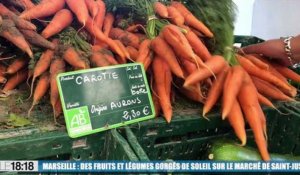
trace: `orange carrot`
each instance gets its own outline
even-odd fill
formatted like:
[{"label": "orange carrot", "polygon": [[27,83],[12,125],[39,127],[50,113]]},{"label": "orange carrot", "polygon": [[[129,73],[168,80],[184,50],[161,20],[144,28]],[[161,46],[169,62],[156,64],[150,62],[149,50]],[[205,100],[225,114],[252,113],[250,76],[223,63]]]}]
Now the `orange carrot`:
[{"label": "orange carrot", "polygon": [[202,115],[204,116],[210,111],[217,101],[221,94],[223,89],[223,87],[228,70],[224,70],[217,75],[217,79],[213,82],[212,87],[210,89],[203,108],[203,113]]},{"label": "orange carrot", "polygon": [[185,33],[185,35],[186,37],[191,46],[195,53],[196,54],[202,59],[205,61],[209,60],[211,57],[211,55],[207,48],[204,44],[197,36],[193,31],[189,30]]},{"label": "orange carrot", "polygon": [[62,100],[58,99],[55,105],[54,113],[54,117],[57,118],[63,113],[63,111],[61,101]]},{"label": "orange carrot", "polygon": [[168,18],[168,10],[166,6],[160,2],[156,1],[154,4],[154,9],[155,13],[159,15],[160,17],[164,18]]},{"label": "orange carrot", "polygon": [[91,63],[96,67],[102,67],[112,65],[109,62],[102,53],[97,51],[93,51],[92,56],[90,58]]},{"label": "orange carrot", "polygon": [[129,32],[123,30],[119,28],[113,28],[110,30],[109,37],[111,37],[113,39],[117,39],[121,41],[125,46],[132,46],[138,49],[139,47],[139,38],[135,35]]},{"label": "orange carrot", "polygon": [[6,83],[7,81],[7,80],[4,76],[5,73],[7,68],[3,65],[1,63],[0,65],[0,83]]},{"label": "orange carrot", "polygon": [[31,106],[28,112],[28,116],[30,116],[30,114],[35,105],[40,101],[43,96],[45,96],[46,93],[50,85],[50,77],[49,73],[44,73],[40,78],[35,89],[33,96],[33,101]]},{"label": "orange carrot", "polygon": [[136,48],[135,50],[135,48],[131,46],[127,46],[126,48],[129,54],[131,59],[134,61],[136,61],[138,57],[139,53],[137,50]]},{"label": "orange carrot", "polygon": [[4,19],[3,22],[2,27],[0,31],[0,35],[11,42],[23,51],[27,53],[30,58],[34,57],[33,56],[33,54],[29,45],[23,36],[15,26],[13,21],[12,21],[8,19]]},{"label": "orange carrot", "polygon": [[[51,62],[50,69],[50,102],[52,106],[54,112],[55,110],[55,105],[58,99],[59,99],[59,95],[57,83],[56,79],[58,74],[65,71],[65,63],[63,59],[55,59]],[[56,118],[54,118],[55,123],[56,122]]]},{"label": "orange carrot", "polygon": [[239,93],[238,98],[239,101],[243,111],[245,115],[245,117],[253,131],[255,140],[262,158],[265,161],[269,161],[270,157],[267,148],[267,143],[265,138],[264,135],[263,127],[261,121],[260,115],[261,115],[258,108],[260,108],[257,95],[257,92],[248,74],[246,74],[244,83]]},{"label": "orange carrot", "polygon": [[13,61],[8,67],[6,71],[7,74],[14,74],[25,67],[27,64],[28,66],[29,59],[24,57],[22,58],[18,58]]},{"label": "orange carrot", "polygon": [[244,56],[251,61],[251,62],[257,66],[262,69],[269,70],[269,65],[265,63],[261,60],[253,55],[248,54]]},{"label": "orange carrot", "polygon": [[120,40],[114,40],[122,51],[124,56],[125,57],[121,57],[123,60],[124,58],[123,63],[124,63],[128,62],[126,60],[127,57],[130,61],[131,60],[130,57],[130,56],[126,48]]},{"label": "orange carrot", "polygon": [[11,19],[15,24],[18,28],[32,30],[36,30],[36,26],[30,22],[21,18],[8,9],[2,4],[0,2],[0,14],[3,18],[4,17]]},{"label": "orange carrot", "polygon": [[5,92],[15,89],[19,84],[26,80],[28,75],[28,70],[26,69],[24,69],[20,71],[13,75],[13,76],[9,78],[4,87],[3,90]]},{"label": "orange carrot", "polygon": [[191,13],[182,3],[174,1],[172,1],[171,6],[175,7],[180,13],[181,13],[185,20],[185,24],[186,24],[193,27],[201,32],[206,36],[210,38],[214,37],[213,36],[213,33],[211,32],[207,26],[206,26]]},{"label": "orange carrot", "polygon": [[193,84],[197,83],[206,79],[212,76],[212,72],[215,74],[217,74],[223,70],[227,65],[227,63],[223,57],[218,55],[214,55],[211,59],[205,62],[206,66],[210,69],[205,68],[201,68],[192,74],[187,77],[185,83],[184,82],[184,87],[187,87]]},{"label": "orange carrot", "polygon": [[96,1],[92,0],[85,0],[86,5],[89,12],[93,19],[95,18],[98,13],[99,9],[99,8]]},{"label": "orange carrot", "polygon": [[98,9],[99,9],[98,13],[95,18],[95,23],[96,27],[100,29],[102,31],[104,20],[106,12],[106,7],[105,3],[101,0],[97,0],[96,2],[98,5]]},{"label": "orange carrot", "polygon": [[71,12],[67,9],[62,9],[56,13],[51,21],[47,26],[42,32],[41,34],[44,38],[48,38],[60,32],[65,28],[71,24],[73,20],[73,17]]},{"label": "orange carrot", "polygon": [[239,65],[237,65],[232,67],[232,73],[227,85],[225,87],[224,85],[223,98],[223,102],[222,107],[223,105],[222,114],[222,118],[225,119],[230,112],[233,104],[236,99],[244,80],[245,72],[243,68]]},{"label": "orange carrot", "polygon": [[160,113],[161,109],[161,108],[158,95],[157,96],[156,84],[154,84],[153,87],[152,94],[152,98],[154,106],[155,112],[155,117],[158,117]]},{"label": "orange carrot", "polygon": [[52,49],[52,51],[55,47],[54,44],[47,40],[35,31],[31,30],[20,29],[21,32],[27,41],[32,44],[38,46],[48,49]]},{"label": "orange carrot", "polygon": [[103,26],[103,31],[106,36],[109,36],[109,34],[112,28],[114,21],[114,15],[111,13],[107,13],[104,19]]},{"label": "orange carrot", "polygon": [[[30,98],[33,91],[33,85],[35,81],[35,79],[44,73],[50,67],[51,61],[53,58],[54,54],[54,50],[51,50],[49,49],[44,52],[43,53],[40,58],[37,62],[34,68],[32,78],[31,89]],[[55,46],[56,48],[58,44],[58,39],[54,39],[52,42]]]},{"label": "orange carrot", "polygon": [[191,62],[195,62],[195,55],[192,49],[192,48],[184,35],[179,29],[177,26],[173,25],[170,24],[165,26],[162,31],[162,34],[164,38],[168,43],[170,45],[171,45],[177,55],[181,57],[193,61]]},{"label": "orange carrot", "polygon": [[269,82],[275,85],[288,91],[292,90],[291,89],[288,83],[285,82],[280,79],[276,76],[275,76],[270,72],[263,69],[261,69],[253,64],[252,62],[243,57],[239,55],[236,56],[236,57],[241,65],[249,74],[257,77],[264,80]]},{"label": "orange carrot", "polygon": [[[65,4],[65,0],[44,0],[38,4],[30,9],[27,10],[22,13],[21,13],[20,17],[27,20],[36,19],[53,15],[54,14],[63,8]],[[77,4],[78,1],[76,1],[76,3],[72,2],[75,4]],[[66,0],[67,1],[69,0]]]},{"label": "orange carrot", "polygon": [[253,82],[255,85],[258,91],[259,92],[263,95],[267,96],[273,99],[283,101],[295,101],[295,100],[288,96],[284,94],[284,93],[274,86],[266,81],[260,79],[255,77],[252,77]]},{"label": "orange carrot", "polygon": [[87,6],[84,0],[65,0],[68,6],[71,10],[76,16],[79,22],[85,26],[87,20],[89,16],[89,14]]},{"label": "orange carrot", "polygon": [[136,60],[136,62],[138,62],[143,63],[143,62],[150,53],[150,50],[151,40],[147,39],[145,40],[141,43],[139,47],[138,56]]},{"label": "orange carrot", "polygon": [[31,0],[22,0],[20,1],[24,4],[25,10],[28,10],[36,6],[35,5]]},{"label": "orange carrot", "polygon": [[124,57],[125,57],[121,48],[115,42],[115,41],[108,37],[104,35],[104,33],[97,27],[93,23],[91,18],[88,18],[86,25],[87,26],[85,26],[89,33],[90,33],[96,37],[96,39],[103,42],[109,46],[113,52],[117,53],[119,56]]},{"label": "orange carrot", "polygon": [[182,26],[184,23],[184,18],[179,11],[175,8],[171,6],[167,7],[167,8],[169,16],[169,18],[168,19],[174,24],[178,26]]},{"label": "orange carrot", "polygon": [[238,99],[235,99],[232,106],[230,113],[229,111],[228,117],[227,117],[230,124],[233,128],[237,137],[240,139],[241,143],[242,146],[246,145],[247,139],[245,127],[245,122],[243,116],[243,115],[240,104],[239,103],[237,100]]},{"label": "orange carrot", "polygon": [[180,66],[172,49],[161,37],[157,37],[151,41],[151,47],[157,55],[166,61],[170,68],[173,73],[180,78],[184,78],[183,72]]},{"label": "orange carrot", "polygon": [[270,100],[258,92],[257,96],[258,94],[258,99],[260,103],[260,104],[265,105],[274,109],[276,109],[276,108]]},{"label": "orange carrot", "polygon": [[287,78],[299,83],[300,83],[300,75],[295,72],[287,67],[282,66],[277,64],[272,64],[272,66],[284,76]]},{"label": "orange carrot", "polygon": [[68,63],[74,67],[76,68],[85,69],[86,67],[86,65],[83,59],[81,59],[81,58],[76,50],[71,46],[69,47],[65,50],[65,51],[63,55],[63,59]]},{"label": "orange carrot", "polygon": [[162,58],[156,57],[155,57],[153,61],[153,67],[154,81],[156,85],[158,98],[159,98],[160,105],[162,109],[164,116],[167,122],[170,123],[172,118],[172,114],[173,114],[171,102],[170,98],[171,80],[172,82],[171,75],[171,71],[168,65]]}]

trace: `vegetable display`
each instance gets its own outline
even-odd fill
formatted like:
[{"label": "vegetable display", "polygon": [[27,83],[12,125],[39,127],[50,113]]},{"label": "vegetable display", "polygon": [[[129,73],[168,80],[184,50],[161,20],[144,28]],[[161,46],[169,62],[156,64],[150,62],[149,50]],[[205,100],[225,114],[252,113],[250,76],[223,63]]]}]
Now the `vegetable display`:
[{"label": "vegetable display", "polygon": [[[57,75],[62,72],[134,62],[143,63],[150,83],[157,116],[161,113],[168,123],[172,122],[173,110],[173,95],[179,92],[187,98],[200,104],[199,108],[203,107],[202,117],[210,118],[207,115],[217,103],[221,104],[221,114],[223,120],[227,119],[243,145],[247,144],[247,138],[245,130],[246,122],[252,128],[257,146],[263,160],[271,160],[267,149],[266,120],[262,107],[267,106],[276,109],[274,101],[294,102],[298,90],[290,84],[290,80],[299,82],[300,76],[292,70],[270,61],[262,55],[247,55],[233,51],[233,31],[234,10],[233,3],[228,0],[214,6],[221,8],[229,14],[213,15],[211,1],[181,1],[121,0],[42,0],[38,2],[16,0],[12,2],[6,1],[0,4],[0,11],[1,21],[0,35],[7,45],[11,43],[16,51],[16,58],[6,59],[1,59],[0,70],[0,81],[3,85],[1,96],[8,97],[11,91],[23,82],[30,82],[30,98],[33,97],[32,106],[28,111],[28,117],[41,99],[50,93],[50,103],[52,107],[55,122],[62,112],[56,80]],[[10,55],[15,52],[6,51],[5,54]]]}]

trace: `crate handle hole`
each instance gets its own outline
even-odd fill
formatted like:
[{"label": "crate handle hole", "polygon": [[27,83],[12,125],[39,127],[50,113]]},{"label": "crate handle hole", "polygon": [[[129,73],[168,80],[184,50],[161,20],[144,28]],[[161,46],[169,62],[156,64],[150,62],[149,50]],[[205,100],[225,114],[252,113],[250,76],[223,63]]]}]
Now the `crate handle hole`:
[{"label": "crate handle hole", "polygon": [[81,156],[79,155],[76,155],[78,156],[74,159],[78,160],[81,160]]},{"label": "crate handle hole", "polygon": [[52,149],[61,149],[62,148],[62,144],[54,144],[52,147]]},{"label": "crate handle hole", "polygon": [[93,158],[94,156],[93,152],[92,151],[89,155],[90,158]]}]

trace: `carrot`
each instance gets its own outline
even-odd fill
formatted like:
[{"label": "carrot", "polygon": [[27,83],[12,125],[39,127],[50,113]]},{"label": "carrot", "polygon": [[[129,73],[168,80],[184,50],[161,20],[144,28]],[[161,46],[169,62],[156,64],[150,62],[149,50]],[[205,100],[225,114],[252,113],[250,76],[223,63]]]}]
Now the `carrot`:
[{"label": "carrot", "polygon": [[[56,78],[58,74],[65,71],[65,63],[63,59],[56,59],[52,61],[50,67],[50,102],[52,106],[54,112],[55,110],[55,105],[58,99],[59,99],[59,95],[57,83]],[[56,119],[54,116],[54,120],[56,124]]]},{"label": "carrot", "polygon": [[227,117],[230,124],[232,126],[237,137],[240,139],[241,143],[242,146],[246,145],[247,139],[245,127],[245,122],[243,116],[242,110],[240,105],[236,98],[233,103],[232,107]]},{"label": "carrot", "polygon": [[128,32],[138,32],[139,27],[140,28],[142,28],[144,27],[140,24],[133,24],[129,26],[126,28],[127,33]]},{"label": "carrot", "polygon": [[87,20],[89,16],[89,14],[87,6],[85,2],[85,0],[65,0],[68,6],[71,10],[76,16],[79,22],[85,26]]},{"label": "carrot", "polygon": [[3,65],[1,63],[0,65],[0,83],[6,83],[7,81],[7,80],[4,76],[5,73],[7,68]]},{"label": "carrot", "polygon": [[282,66],[277,64],[272,64],[272,66],[284,76],[287,78],[299,83],[300,83],[300,75],[295,72],[287,67]]},{"label": "carrot", "polygon": [[227,68],[226,70],[225,70],[221,72],[217,75],[217,79],[213,82],[212,87],[210,89],[205,102],[203,109],[203,113],[202,115],[204,116],[210,111],[217,101],[221,94],[223,89],[223,87],[228,70]]},{"label": "carrot", "polygon": [[136,48],[135,50],[135,48],[131,46],[127,46],[126,48],[129,54],[131,59],[134,61],[136,61],[138,57],[139,53],[137,50]]},{"label": "carrot", "polygon": [[238,60],[241,65],[249,74],[257,77],[264,80],[269,82],[283,89],[285,89],[288,91],[292,90],[291,89],[288,83],[285,82],[280,79],[272,74],[272,73],[263,69],[261,69],[253,64],[252,62],[243,57],[239,55],[236,55],[237,60]]},{"label": "carrot", "polygon": [[111,13],[107,13],[104,19],[103,26],[103,31],[106,36],[109,36],[110,31],[112,28],[114,21],[114,15]]},{"label": "carrot", "polygon": [[99,8],[96,1],[92,0],[85,0],[86,5],[89,12],[93,19],[95,18],[98,13],[99,9]]},{"label": "carrot", "polygon": [[97,40],[101,41],[108,45],[111,49],[112,51],[116,53],[122,57],[125,57],[122,50],[115,41],[110,38],[109,38],[106,36],[104,34],[99,28],[94,25],[91,18],[88,18],[86,25],[87,26],[85,26],[88,31],[97,38]]},{"label": "carrot", "polygon": [[119,28],[113,28],[110,30],[109,37],[111,37],[113,39],[117,39],[121,41],[125,46],[132,46],[136,48],[137,50],[139,47],[139,38],[135,35],[129,32],[123,30]]},{"label": "carrot", "polygon": [[183,25],[185,20],[184,18],[179,11],[175,8],[171,6],[167,7],[167,8],[169,16],[169,18],[168,19],[174,24],[178,26],[182,26]]},{"label": "carrot", "polygon": [[38,103],[46,93],[50,85],[50,77],[49,73],[44,73],[40,78],[35,89],[33,96],[33,101],[31,106],[28,112],[28,116],[30,116],[32,109],[33,111],[34,106],[38,104]]},{"label": "carrot", "polygon": [[127,50],[126,49],[126,48],[120,40],[114,40],[122,51],[124,56],[120,58],[125,59],[123,60],[125,64],[127,62],[126,59],[127,57],[130,61],[131,60],[130,57],[130,56]]},{"label": "carrot", "polygon": [[286,95],[281,91],[273,85],[265,81],[255,77],[252,77],[253,82],[255,85],[258,91],[259,92],[263,95],[267,96],[273,99],[283,101],[296,101],[290,97]]},{"label": "carrot", "polygon": [[42,32],[41,34],[44,38],[48,38],[60,32],[65,28],[71,24],[73,20],[73,16],[71,12],[67,9],[62,9],[56,13],[51,21],[47,26]]},{"label": "carrot", "polygon": [[28,66],[29,59],[24,57],[22,58],[18,58],[13,61],[8,67],[6,71],[6,74],[14,74],[25,67],[27,64]]},{"label": "carrot", "polygon": [[147,39],[145,40],[141,43],[139,47],[138,56],[136,60],[136,62],[138,62],[143,63],[143,62],[150,53],[150,50],[151,40]]},{"label": "carrot", "polygon": [[228,80],[228,84],[225,85],[223,89],[223,102],[222,107],[223,105],[222,114],[222,118],[225,119],[230,112],[233,104],[236,99],[244,80],[245,72],[243,68],[239,65],[237,65],[232,67],[232,73],[230,79]]},{"label": "carrot", "polygon": [[253,55],[248,54],[244,56],[246,57],[245,58],[249,59],[251,62],[257,66],[262,69],[269,70],[269,65],[265,63],[261,60]]},{"label": "carrot", "polygon": [[183,33],[181,32],[177,26],[170,24],[171,25],[166,25],[161,32],[164,38],[168,43],[170,45],[171,45],[177,55],[181,57],[192,61],[195,62],[195,55],[191,47]]},{"label": "carrot", "polygon": [[23,4],[25,8],[23,9],[28,10],[32,8],[36,6],[35,5],[31,0],[20,0]]},{"label": "carrot", "polygon": [[264,135],[263,127],[261,122],[260,115],[261,115],[258,108],[260,108],[257,96],[257,92],[248,74],[246,74],[244,83],[239,93],[238,98],[240,104],[243,111],[245,115],[245,117],[253,131],[255,140],[262,158],[265,161],[269,161],[270,157],[267,148],[267,143],[265,138]]},{"label": "carrot", "polygon": [[156,1],[154,4],[154,9],[155,13],[159,15],[160,17],[164,18],[168,18],[169,15],[168,10],[166,6],[160,2]]},{"label": "carrot", "polygon": [[97,1],[98,9],[99,9],[98,13],[95,18],[95,23],[96,27],[100,29],[101,31],[103,26],[103,25],[106,12],[106,7],[105,3],[101,0],[97,0],[96,3]]},{"label": "carrot", "polygon": [[85,69],[86,67],[86,65],[83,59],[82,60],[78,52],[71,46],[69,47],[65,50],[65,51],[63,55],[63,59],[68,63],[71,65],[76,68]]},{"label": "carrot", "polygon": [[54,113],[54,117],[57,118],[63,113],[63,111],[61,101],[62,100],[58,99],[55,105]]},{"label": "carrot", "polygon": [[27,79],[28,71],[27,69],[24,69],[20,71],[15,74],[11,77],[9,78],[4,87],[3,90],[5,92],[15,89],[18,85]]},{"label": "carrot", "polygon": [[[33,92],[33,86],[36,78],[43,74],[50,66],[52,58],[53,60],[54,54],[54,50],[51,50],[49,49],[43,52],[43,53],[37,62],[34,68],[32,77],[31,88],[31,92],[29,98],[30,98]],[[52,42],[55,46],[56,48],[58,44],[58,39],[54,39]]]},{"label": "carrot", "polygon": [[260,93],[258,91],[257,96],[258,94],[258,99],[260,104],[265,105],[274,109],[276,109],[276,108],[271,101]]},{"label": "carrot", "polygon": [[156,84],[154,84],[153,87],[152,94],[152,98],[154,106],[155,113],[155,117],[158,117],[160,113],[161,109],[160,103],[159,101],[159,97],[157,95]]},{"label": "carrot", "polygon": [[36,30],[36,26],[30,22],[21,18],[8,9],[1,3],[0,4],[0,14],[2,17],[11,19],[15,24],[17,27],[18,28],[26,29],[31,30]]},{"label": "carrot", "polygon": [[109,62],[101,52],[95,51],[92,54],[92,56],[90,58],[91,63],[96,67],[102,67],[112,65]]},{"label": "carrot", "polygon": [[118,63],[115,59],[113,54],[110,50],[103,48],[102,50],[101,48],[101,53],[104,55],[108,62],[110,62],[110,64],[115,65],[119,64]]},{"label": "carrot", "polygon": [[204,44],[197,36],[193,31],[189,30],[185,33],[185,35],[188,41],[195,53],[197,55],[202,59],[205,61],[209,60],[211,57],[211,55],[207,48]]},{"label": "carrot", "polygon": [[170,97],[172,76],[171,75],[171,71],[168,65],[164,60],[164,59],[157,57],[155,57],[153,61],[153,67],[152,65],[153,70],[154,80],[157,90],[157,94],[159,99],[160,105],[162,109],[164,116],[167,122],[170,123],[172,118],[172,112],[173,114],[172,107]]},{"label": "carrot", "polygon": [[227,65],[227,63],[223,57],[218,55],[214,55],[211,59],[205,62],[206,66],[210,69],[205,68],[201,68],[192,74],[187,77],[185,83],[184,82],[184,87],[187,87],[194,84],[204,80],[212,76],[212,72],[215,74],[217,74],[223,70]]},{"label": "carrot", "polygon": [[35,31],[31,30],[20,29],[21,32],[27,41],[34,45],[42,47],[48,49],[52,49],[52,51],[55,47],[55,45],[49,41],[47,40]]},{"label": "carrot", "polygon": [[[27,20],[36,19],[53,15],[54,14],[63,8],[65,4],[65,0],[44,0],[38,4],[30,9],[27,10],[21,13],[20,17]],[[76,3],[72,2],[75,4],[79,3],[78,2],[77,0]],[[69,0],[66,0],[67,1]]]},{"label": "carrot", "polygon": [[152,60],[153,56],[153,52],[150,52],[146,58],[144,59],[143,63],[145,71],[147,71],[152,62],[153,58]]},{"label": "carrot", "polygon": [[14,21],[12,21],[8,19],[4,19],[3,22],[2,27],[0,30],[0,36],[4,37],[6,39],[11,42],[23,51],[27,53],[30,58],[34,57],[33,56],[33,54],[29,45],[23,36],[15,26],[13,22]]},{"label": "carrot", "polygon": [[212,32],[211,32],[207,26],[206,26],[191,13],[182,3],[174,1],[172,1],[171,6],[175,7],[182,15],[183,16],[185,20],[185,24],[189,25],[189,26],[193,27],[198,30],[204,34],[208,37],[211,38],[214,36]]},{"label": "carrot", "polygon": [[157,37],[153,39],[151,43],[151,47],[156,54],[160,57],[166,61],[170,68],[173,73],[180,78],[184,78],[183,72],[176,58],[175,54],[170,46],[160,37]]}]

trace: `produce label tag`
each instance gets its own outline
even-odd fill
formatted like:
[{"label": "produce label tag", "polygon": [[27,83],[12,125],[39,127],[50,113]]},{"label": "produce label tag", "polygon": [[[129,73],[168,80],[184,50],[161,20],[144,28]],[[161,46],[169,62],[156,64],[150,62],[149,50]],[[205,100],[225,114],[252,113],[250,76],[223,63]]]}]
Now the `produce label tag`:
[{"label": "produce label tag", "polygon": [[63,73],[58,75],[57,79],[60,96],[68,132],[69,136],[73,138],[79,137],[123,126],[129,124],[135,123],[149,119],[154,118],[154,108],[150,91],[143,66],[141,64],[134,63],[128,64],[99,68]]}]

